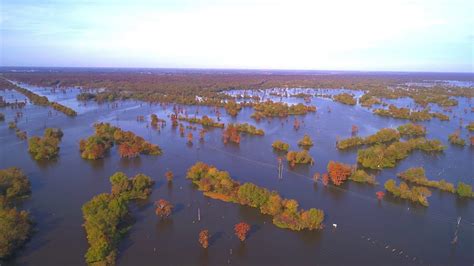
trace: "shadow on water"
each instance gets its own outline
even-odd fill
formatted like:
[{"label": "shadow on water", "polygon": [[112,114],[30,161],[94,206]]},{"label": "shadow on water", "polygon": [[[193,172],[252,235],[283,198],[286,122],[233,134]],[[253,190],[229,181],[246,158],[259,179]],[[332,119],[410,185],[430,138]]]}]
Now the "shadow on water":
[{"label": "shadow on water", "polygon": [[209,239],[209,246],[213,246],[217,241],[223,237],[225,233],[221,231],[219,231],[217,232],[212,234],[210,238]]}]

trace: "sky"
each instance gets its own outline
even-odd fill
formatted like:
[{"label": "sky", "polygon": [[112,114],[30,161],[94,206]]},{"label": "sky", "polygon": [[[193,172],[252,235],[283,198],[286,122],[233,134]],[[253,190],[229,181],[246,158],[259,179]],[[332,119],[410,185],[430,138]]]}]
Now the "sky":
[{"label": "sky", "polygon": [[307,0],[153,0],[0,0],[0,66],[97,67],[205,68],[277,69],[409,71],[474,72],[474,1],[469,0]]}]

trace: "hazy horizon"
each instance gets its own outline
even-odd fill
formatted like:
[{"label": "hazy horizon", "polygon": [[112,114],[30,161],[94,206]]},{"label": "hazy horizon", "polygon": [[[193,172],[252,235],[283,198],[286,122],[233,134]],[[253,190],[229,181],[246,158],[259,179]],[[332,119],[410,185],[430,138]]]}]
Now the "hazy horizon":
[{"label": "hazy horizon", "polygon": [[109,1],[90,1],[86,0],[70,1],[53,0],[37,2],[30,0],[3,0],[1,4],[1,50],[0,67],[79,67],[102,68],[213,69],[257,70],[341,71],[396,72],[442,72],[473,73],[474,34],[473,2],[465,0],[453,1],[442,0],[400,1],[394,2],[366,0],[354,2],[341,0],[335,1],[263,1],[218,1],[208,0],[196,2],[187,0],[169,1]]}]

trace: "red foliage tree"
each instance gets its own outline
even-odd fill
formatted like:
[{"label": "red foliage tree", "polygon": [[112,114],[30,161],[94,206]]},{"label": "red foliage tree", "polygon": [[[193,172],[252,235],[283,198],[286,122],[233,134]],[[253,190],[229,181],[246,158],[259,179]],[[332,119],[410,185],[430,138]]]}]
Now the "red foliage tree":
[{"label": "red foliage tree", "polygon": [[378,200],[382,200],[385,195],[386,194],[382,191],[378,191],[377,193],[376,191],[376,196]]},{"label": "red foliage tree", "polygon": [[243,241],[246,239],[247,235],[250,230],[250,225],[244,222],[240,222],[234,226],[234,231],[236,236],[242,241]]},{"label": "red foliage tree", "polygon": [[337,186],[341,185],[352,173],[352,168],[348,165],[342,163],[331,161],[330,161],[327,167],[328,172],[332,182]]},{"label": "red foliage tree", "polygon": [[199,234],[199,242],[203,248],[208,248],[209,244],[209,231],[207,230],[201,230]]},{"label": "red foliage tree", "polygon": [[155,202],[156,209],[155,210],[156,215],[161,217],[162,219],[165,218],[169,217],[171,215],[173,207],[174,207],[171,203],[163,199],[161,199]]}]

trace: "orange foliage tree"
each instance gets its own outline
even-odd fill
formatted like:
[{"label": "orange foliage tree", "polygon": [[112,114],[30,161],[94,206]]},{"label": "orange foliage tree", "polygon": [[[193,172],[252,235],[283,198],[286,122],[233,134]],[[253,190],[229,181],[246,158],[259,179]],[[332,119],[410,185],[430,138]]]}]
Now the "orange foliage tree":
[{"label": "orange foliage tree", "polygon": [[171,215],[173,207],[174,207],[171,203],[163,199],[161,199],[155,202],[156,209],[155,210],[156,215],[161,217],[162,219],[165,218],[169,217]]},{"label": "orange foliage tree", "polygon": [[332,182],[337,186],[341,185],[352,173],[352,168],[348,165],[342,163],[331,161],[330,161],[327,167],[328,172]]},{"label": "orange foliage tree", "polygon": [[203,248],[208,248],[209,244],[209,232],[206,228],[205,230],[201,230],[199,234],[199,242]]},{"label": "orange foliage tree", "polygon": [[240,222],[234,226],[234,231],[236,236],[242,241],[243,241],[246,239],[247,235],[250,230],[250,225],[244,222]]}]

